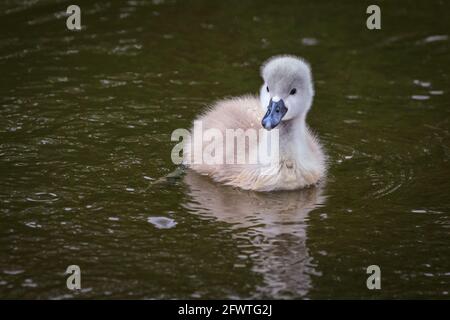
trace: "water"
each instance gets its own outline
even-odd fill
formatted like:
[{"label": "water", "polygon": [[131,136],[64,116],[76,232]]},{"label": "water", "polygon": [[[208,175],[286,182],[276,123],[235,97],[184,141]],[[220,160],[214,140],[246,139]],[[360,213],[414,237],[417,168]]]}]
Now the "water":
[{"label": "water", "polygon": [[[367,2],[351,1],[341,4],[316,1],[306,4],[295,1],[276,2],[222,1],[101,1],[80,1],[83,31],[70,33],[65,27],[64,12],[69,3],[61,1],[8,1],[0,3],[1,116],[0,121],[0,298],[448,298],[450,289],[449,100],[450,75],[449,4],[443,1],[420,1],[382,2],[382,31],[370,31],[365,28]],[[279,53],[299,54],[311,62],[317,95],[308,122],[321,138],[331,162],[327,180],[315,189],[294,192],[259,194],[220,186],[190,172],[178,179],[159,180],[176,168],[170,161],[170,133],[177,128],[188,128],[196,115],[208,104],[222,97],[257,92],[260,84],[259,67],[266,58]],[[81,267],[82,291],[74,292],[67,290],[65,269],[73,263]],[[372,292],[366,288],[366,268],[375,263],[382,271],[382,290]]]}]

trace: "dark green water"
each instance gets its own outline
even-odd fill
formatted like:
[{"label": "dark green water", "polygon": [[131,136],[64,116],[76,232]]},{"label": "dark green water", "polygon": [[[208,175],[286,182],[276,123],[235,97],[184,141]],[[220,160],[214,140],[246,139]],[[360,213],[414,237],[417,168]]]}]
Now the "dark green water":
[{"label": "dark green water", "polygon": [[[152,1],[79,1],[84,29],[78,32],[67,31],[63,13],[71,1],[10,1],[0,3],[0,101],[0,298],[448,298],[450,289],[450,144],[449,125],[450,45],[450,4],[445,1],[381,1],[382,31],[370,31],[365,28],[367,2],[283,1]],[[259,194],[223,187],[190,173],[179,179],[154,183],[173,170],[170,135],[176,128],[188,128],[196,115],[208,104],[222,97],[257,92],[261,83],[258,73],[260,64],[270,56],[284,52],[302,56],[311,62],[317,95],[307,123],[318,133],[330,158],[329,178],[318,188],[298,192]],[[72,263],[81,267],[82,289],[78,294],[67,289],[65,270]],[[373,264],[381,266],[381,291],[366,289],[366,267]],[[169,228],[157,228],[154,217],[171,218]]]}]

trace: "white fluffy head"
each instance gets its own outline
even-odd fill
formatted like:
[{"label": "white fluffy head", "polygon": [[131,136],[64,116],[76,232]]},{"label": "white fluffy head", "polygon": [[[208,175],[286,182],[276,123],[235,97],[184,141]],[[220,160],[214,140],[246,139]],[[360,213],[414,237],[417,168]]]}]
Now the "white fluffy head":
[{"label": "white fluffy head", "polygon": [[301,116],[305,116],[311,106],[314,94],[311,72],[309,64],[299,57],[288,55],[275,56],[267,60],[261,67],[261,75],[265,83],[261,86],[260,95],[261,105],[265,112],[271,99],[275,101],[282,99],[288,110],[282,121],[292,119]]}]

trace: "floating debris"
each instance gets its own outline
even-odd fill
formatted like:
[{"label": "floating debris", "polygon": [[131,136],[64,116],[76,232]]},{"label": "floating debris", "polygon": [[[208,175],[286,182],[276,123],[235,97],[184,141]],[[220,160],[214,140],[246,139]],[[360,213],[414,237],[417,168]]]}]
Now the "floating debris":
[{"label": "floating debris", "polygon": [[150,223],[159,229],[169,229],[175,227],[177,223],[172,219],[164,217],[150,217],[146,220]]}]

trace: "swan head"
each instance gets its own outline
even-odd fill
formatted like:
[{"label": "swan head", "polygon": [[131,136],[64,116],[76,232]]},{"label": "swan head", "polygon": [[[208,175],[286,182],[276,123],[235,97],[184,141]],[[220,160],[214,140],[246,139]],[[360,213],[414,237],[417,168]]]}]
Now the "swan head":
[{"label": "swan head", "polygon": [[265,129],[270,130],[274,128],[283,121],[299,118],[304,119],[311,106],[314,94],[311,72],[309,64],[299,57],[286,55],[275,56],[266,61],[261,68],[261,75],[264,81],[260,91],[260,96],[261,106],[266,114],[262,120],[262,125]]}]

